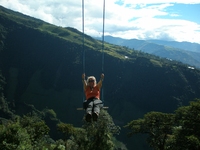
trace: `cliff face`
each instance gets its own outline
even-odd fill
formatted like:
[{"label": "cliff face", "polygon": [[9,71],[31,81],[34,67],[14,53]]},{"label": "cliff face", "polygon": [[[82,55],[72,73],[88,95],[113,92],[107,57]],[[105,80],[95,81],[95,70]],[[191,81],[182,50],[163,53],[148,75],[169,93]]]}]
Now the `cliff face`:
[{"label": "cliff face", "polygon": [[[68,28],[60,28],[48,24],[51,28],[51,33],[46,30],[41,30],[38,26],[40,24],[48,25],[41,21],[36,22],[35,28],[30,25],[26,23],[18,22],[9,17],[6,17],[3,13],[4,8],[1,8],[0,18],[1,26],[1,35],[0,68],[6,80],[5,94],[7,101],[15,103],[15,109],[18,114],[24,114],[26,111],[21,104],[24,103],[32,104],[39,110],[46,108],[54,109],[61,121],[71,123],[75,125],[81,125],[82,121],[83,113],[76,110],[77,107],[82,107],[83,95],[81,76],[83,72],[82,57],[82,52],[81,33],[74,29]],[[153,111],[172,112],[180,105],[186,105],[191,100],[195,98],[200,98],[200,71],[198,70],[189,68],[185,65],[175,62],[168,61],[143,53],[134,51],[130,51],[123,47],[112,45],[106,43],[105,49],[104,71],[105,77],[103,88],[105,106],[109,106],[109,112],[117,124],[123,126],[128,122],[141,116],[148,111]],[[86,36],[87,39],[85,48],[86,52],[85,62],[86,66],[85,75],[94,75],[99,80],[102,64],[102,55],[99,49],[101,46],[100,42],[95,40],[90,37]],[[56,32],[62,30],[62,35]],[[52,32],[54,28],[58,30]]]}]

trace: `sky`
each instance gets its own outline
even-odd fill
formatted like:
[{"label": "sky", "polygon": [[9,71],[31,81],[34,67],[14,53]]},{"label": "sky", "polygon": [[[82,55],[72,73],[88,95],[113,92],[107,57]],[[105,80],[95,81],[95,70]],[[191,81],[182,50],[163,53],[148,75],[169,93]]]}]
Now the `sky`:
[{"label": "sky", "polygon": [[[143,40],[154,39],[176,41],[185,41],[199,43],[200,45],[200,0],[105,0],[105,35],[124,38],[125,39],[138,39]],[[0,5],[4,7],[42,20],[55,25],[63,27],[72,27],[78,29],[79,31],[83,31],[82,14],[82,0],[0,0]],[[103,29],[103,4],[104,0],[84,0],[84,32],[88,35],[95,37],[101,37]]]}]

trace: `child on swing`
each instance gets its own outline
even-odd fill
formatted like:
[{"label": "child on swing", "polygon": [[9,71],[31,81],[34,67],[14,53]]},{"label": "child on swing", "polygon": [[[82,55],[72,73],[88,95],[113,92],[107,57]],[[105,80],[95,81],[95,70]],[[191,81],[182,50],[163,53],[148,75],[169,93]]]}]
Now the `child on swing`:
[{"label": "child on swing", "polygon": [[86,98],[85,102],[83,104],[84,109],[86,110],[86,114],[85,119],[87,122],[91,122],[92,118],[94,120],[92,121],[97,121],[100,111],[100,110],[103,106],[103,104],[101,100],[100,99],[100,90],[102,86],[102,83],[104,78],[104,74],[101,74],[101,76],[100,80],[96,85],[96,78],[93,76],[89,76],[86,81],[85,78],[85,74],[82,74],[82,78],[83,86]]}]

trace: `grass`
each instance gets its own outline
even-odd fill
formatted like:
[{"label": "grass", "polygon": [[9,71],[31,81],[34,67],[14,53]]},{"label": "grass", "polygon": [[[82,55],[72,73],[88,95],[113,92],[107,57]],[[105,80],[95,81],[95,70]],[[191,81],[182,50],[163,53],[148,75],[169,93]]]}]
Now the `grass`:
[{"label": "grass", "polygon": [[161,61],[156,60],[154,59],[150,59],[151,63],[157,66],[162,67],[162,65]]}]

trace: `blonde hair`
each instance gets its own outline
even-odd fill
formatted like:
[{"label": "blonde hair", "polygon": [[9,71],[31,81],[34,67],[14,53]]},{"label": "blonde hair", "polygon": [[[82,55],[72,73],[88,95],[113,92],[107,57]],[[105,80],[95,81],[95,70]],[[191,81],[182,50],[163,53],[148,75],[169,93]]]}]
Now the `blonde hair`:
[{"label": "blonde hair", "polygon": [[94,81],[94,85],[96,85],[96,78],[93,76],[89,76],[87,79],[87,86],[88,84],[90,79],[93,79]]}]

